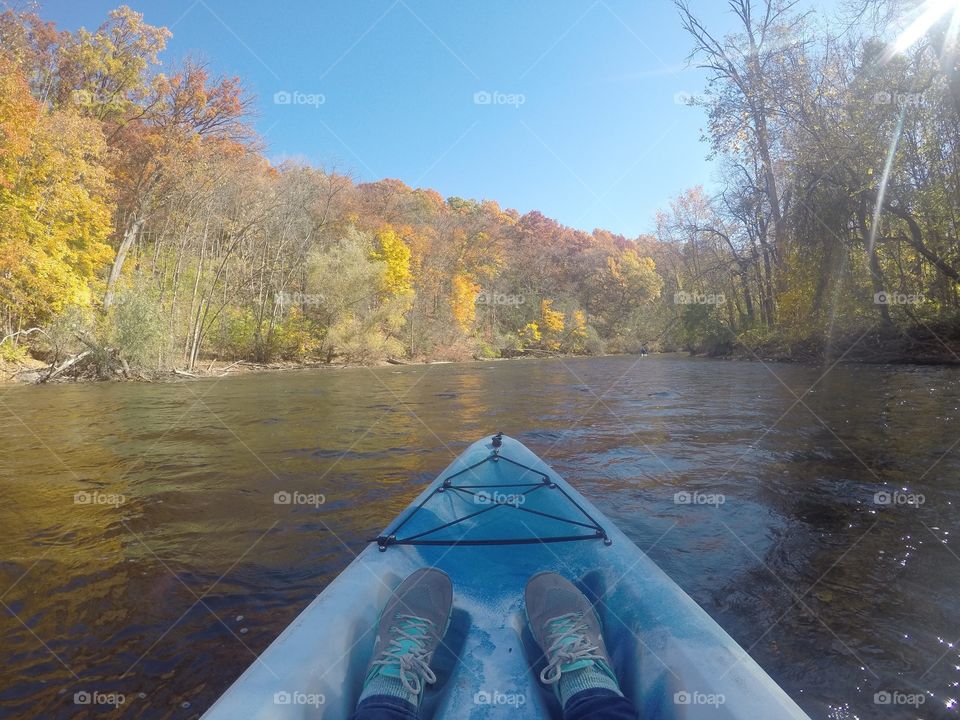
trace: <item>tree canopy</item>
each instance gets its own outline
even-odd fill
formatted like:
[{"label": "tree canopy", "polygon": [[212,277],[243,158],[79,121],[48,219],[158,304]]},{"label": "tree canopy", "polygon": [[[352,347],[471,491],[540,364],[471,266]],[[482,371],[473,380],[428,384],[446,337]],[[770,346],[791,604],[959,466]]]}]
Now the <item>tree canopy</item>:
[{"label": "tree canopy", "polygon": [[[940,60],[952,51],[944,19],[908,49],[894,54],[882,28],[824,32],[790,0],[727,0],[737,31],[717,37],[682,0],[677,0],[678,19],[691,38],[691,61],[710,71],[706,91],[692,100],[708,113],[703,135],[723,179],[715,192],[697,186],[681,193],[656,217],[656,232],[630,239],[604,229],[574,230],[536,211],[521,215],[492,201],[449,197],[390,178],[361,184],[337,170],[268,161],[248,117],[253,101],[238,78],[216,77],[192,59],[168,68],[161,57],[170,31],[151,26],[127,6],[116,9],[96,31],[63,32],[34,14],[7,10],[0,15],[0,320],[7,348],[25,339],[41,356],[94,347],[105,363],[194,368],[201,359],[368,361],[389,357],[461,359],[531,353],[635,352],[645,347],[713,352],[824,349],[837,337],[861,337],[867,332],[949,342],[958,332],[960,145],[960,83],[955,66]],[[862,0],[867,7],[892,10],[882,0]],[[43,334],[19,335],[36,326]]]}]

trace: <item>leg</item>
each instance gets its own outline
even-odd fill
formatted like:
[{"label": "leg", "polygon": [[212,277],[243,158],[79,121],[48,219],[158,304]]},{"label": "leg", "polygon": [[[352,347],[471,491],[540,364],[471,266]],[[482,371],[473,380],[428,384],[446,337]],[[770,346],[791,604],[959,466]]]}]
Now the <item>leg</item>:
[{"label": "leg", "polygon": [[360,701],[350,720],[419,720],[418,706],[394,696],[386,695],[372,695]]},{"label": "leg", "polygon": [[436,677],[428,664],[446,631],[452,609],[452,585],[448,576],[440,570],[424,568],[414,572],[396,589],[384,608],[379,621],[377,639],[358,705],[352,720],[417,720],[419,705],[425,685],[435,683]]},{"label": "leg", "polygon": [[570,582],[556,573],[541,573],[531,578],[525,590],[525,605],[531,632],[544,653],[547,663],[540,675],[541,681],[552,687],[563,708],[565,720],[635,720],[638,716],[633,705],[621,692],[604,643],[599,619],[588,599]]},{"label": "leg", "polygon": [[563,720],[638,720],[638,714],[632,702],[627,699],[617,692],[606,689],[601,688],[581,691],[568,699],[563,709]]}]

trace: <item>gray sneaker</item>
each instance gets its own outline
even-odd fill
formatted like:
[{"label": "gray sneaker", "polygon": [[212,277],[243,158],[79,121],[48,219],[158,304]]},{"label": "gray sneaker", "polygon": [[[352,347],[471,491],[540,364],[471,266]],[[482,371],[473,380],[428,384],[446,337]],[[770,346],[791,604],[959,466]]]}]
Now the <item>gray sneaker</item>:
[{"label": "gray sneaker", "polygon": [[599,684],[616,688],[616,678],[603,639],[600,621],[589,600],[569,581],[556,573],[546,572],[531,576],[525,590],[525,603],[528,622],[534,638],[544,653],[547,663],[540,675],[541,681],[548,685],[554,685],[558,696],[562,694],[558,685],[562,674],[589,667],[605,676]]},{"label": "gray sneaker", "polygon": [[364,683],[364,690],[390,687],[394,685],[419,699],[425,685],[436,682],[436,676],[429,666],[432,656],[446,631],[452,611],[452,582],[445,572],[431,568],[422,568],[409,575],[394,591],[380,617],[372,659]]}]

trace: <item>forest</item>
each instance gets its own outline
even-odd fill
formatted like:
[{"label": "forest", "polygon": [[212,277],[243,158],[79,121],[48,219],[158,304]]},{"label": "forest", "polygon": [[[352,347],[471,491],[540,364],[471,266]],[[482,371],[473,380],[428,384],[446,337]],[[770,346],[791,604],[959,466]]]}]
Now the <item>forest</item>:
[{"label": "forest", "polygon": [[704,145],[718,171],[718,190],[690,187],[651,220],[651,234],[629,238],[604,229],[574,230],[534,210],[523,215],[492,201],[448,197],[392,179],[358,183],[348,171],[293,162],[271,163],[251,118],[256,102],[239,78],[214,76],[206,64],[189,59],[172,66],[161,57],[171,33],[126,6],[114,10],[96,30],[63,31],[31,11],[5,10],[0,18],[0,361],[11,377],[30,365],[38,382],[70,376],[137,377],[174,369],[195,374],[217,363],[355,363],[482,359],[530,355],[634,353],[644,349],[780,359],[958,362],[960,345],[958,213],[960,186],[960,73],[955,62],[957,33],[944,18],[919,15],[908,45],[890,29],[922,4],[908,0],[863,0],[846,4],[829,23],[790,0],[728,0],[737,30],[721,36],[705,26],[686,2],[676,0],[677,20],[690,36],[690,63],[708,70],[707,87],[685,101],[705,109]]}]

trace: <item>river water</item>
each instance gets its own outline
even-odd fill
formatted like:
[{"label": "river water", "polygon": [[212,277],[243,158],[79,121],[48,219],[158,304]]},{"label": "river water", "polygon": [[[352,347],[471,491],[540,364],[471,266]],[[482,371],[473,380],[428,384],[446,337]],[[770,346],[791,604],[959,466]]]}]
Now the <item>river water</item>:
[{"label": "river water", "polygon": [[[0,718],[197,718],[334,576],[468,443],[497,429],[520,439],[582,491],[722,625],[813,718],[957,718],[960,698],[960,519],[960,370],[943,368],[815,367],[661,357],[613,357],[267,373],[169,384],[94,384],[0,388]],[[321,507],[275,504],[275,492],[324,494]]]}]

